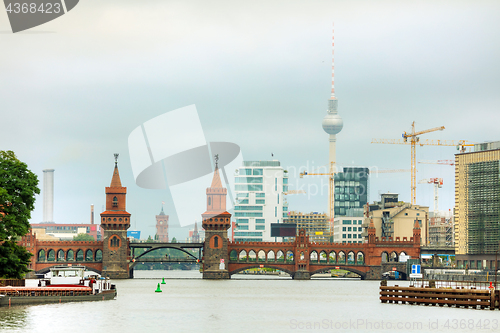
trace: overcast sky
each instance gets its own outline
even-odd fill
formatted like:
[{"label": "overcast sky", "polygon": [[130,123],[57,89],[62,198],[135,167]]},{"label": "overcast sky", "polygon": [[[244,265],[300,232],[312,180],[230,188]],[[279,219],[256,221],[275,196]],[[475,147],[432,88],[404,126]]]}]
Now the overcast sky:
[{"label": "overcast sky", "polygon": [[[399,139],[415,120],[417,131],[444,125],[444,131],[422,135],[422,139],[469,140],[479,142],[499,140],[500,106],[500,2],[496,1],[203,1],[112,1],[82,0],[72,11],[53,21],[23,32],[12,34],[6,12],[0,9],[0,102],[2,123],[0,149],[14,151],[39,178],[42,187],[43,169],[55,168],[54,220],[60,223],[89,223],[90,205],[95,204],[97,214],[101,212],[105,200],[104,187],[109,186],[114,166],[113,153],[120,153],[119,166],[122,183],[128,188],[127,209],[132,215],[132,229],[141,230],[145,236],[154,234],[155,217],[164,200],[166,213],[172,215],[172,202],[169,190],[144,190],[135,184],[128,151],[128,137],[132,130],[149,120],[171,110],[195,104],[208,142],[226,141],[238,144],[245,160],[279,159],[286,169],[319,167],[328,163],[328,136],[321,127],[330,92],[332,23],[335,22],[335,86],[344,128],[337,136],[337,162],[343,166],[368,166],[383,169],[410,169],[410,146],[370,144],[372,138]],[[316,196],[311,185],[320,184],[319,178],[300,179],[292,172],[290,190],[302,186],[310,194],[289,197],[290,210],[327,211],[327,190]],[[380,192],[397,192],[404,201],[410,201],[410,173],[393,173],[370,178],[370,201],[377,200]],[[452,209],[454,202],[454,167],[419,164],[417,178],[443,177],[444,185],[440,192],[440,210]],[[417,147],[417,160],[454,159],[455,147]],[[423,184],[417,186],[417,203],[433,207],[432,185]],[[42,222],[42,195],[37,200],[32,222]],[[184,239],[188,232],[173,228],[172,235]]]}]

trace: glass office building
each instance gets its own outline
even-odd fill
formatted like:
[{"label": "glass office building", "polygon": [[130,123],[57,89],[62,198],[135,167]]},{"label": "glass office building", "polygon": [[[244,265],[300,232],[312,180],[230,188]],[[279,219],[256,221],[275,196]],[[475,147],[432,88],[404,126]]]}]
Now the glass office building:
[{"label": "glass office building", "polygon": [[344,167],[342,172],[335,174],[335,186],[334,209],[335,217],[340,216],[363,216],[363,207],[369,200],[369,169],[364,167]]}]

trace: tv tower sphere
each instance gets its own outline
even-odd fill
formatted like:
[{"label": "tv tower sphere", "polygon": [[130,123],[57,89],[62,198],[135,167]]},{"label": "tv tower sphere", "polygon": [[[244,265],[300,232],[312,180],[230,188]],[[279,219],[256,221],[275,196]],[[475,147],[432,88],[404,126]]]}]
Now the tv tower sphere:
[{"label": "tv tower sphere", "polygon": [[322,126],[325,132],[331,135],[333,135],[337,134],[342,130],[343,126],[343,121],[341,117],[337,114],[328,113],[323,119],[322,124]]}]

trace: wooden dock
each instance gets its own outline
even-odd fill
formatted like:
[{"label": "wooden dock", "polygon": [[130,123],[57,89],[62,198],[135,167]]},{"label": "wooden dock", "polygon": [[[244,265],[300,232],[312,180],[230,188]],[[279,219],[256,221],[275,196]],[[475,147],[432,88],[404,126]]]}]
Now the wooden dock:
[{"label": "wooden dock", "polygon": [[380,299],[382,303],[392,303],[413,304],[431,306],[438,306],[459,307],[479,309],[488,309],[493,310],[499,307],[500,290],[495,290],[495,288],[479,288],[471,286],[467,288],[458,286],[454,287],[434,287],[434,284],[423,286],[417,286],[401,287],[397,285],[393,286],[385,286],[381,282],[380,291]]}]

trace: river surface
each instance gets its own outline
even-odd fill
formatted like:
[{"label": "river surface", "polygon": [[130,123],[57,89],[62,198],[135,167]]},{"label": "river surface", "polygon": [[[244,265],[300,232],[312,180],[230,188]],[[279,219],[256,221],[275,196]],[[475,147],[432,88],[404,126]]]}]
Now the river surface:
[{"label": "river surface", "polygon": [[[500,311],[394,304],[382,304],[379,300],[379,282],[348,279],[313,279],[309,281],[295,281],[287,277],[236,275],[231,280],[221,281],[202,280],[198,271],[136,271],[134,279],[112,281],[117,285],[118,295],[115,300],[107,301],[8,307],[0,307],[0,332],[41,332],[45,333],[64,332],[136,332],[140,333],[159,332],[384,332],[487,332],[500,330]],[[163,276],[167,284],[161,285],[162,293],[154,293]]]}]

